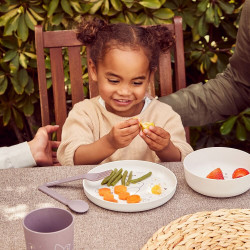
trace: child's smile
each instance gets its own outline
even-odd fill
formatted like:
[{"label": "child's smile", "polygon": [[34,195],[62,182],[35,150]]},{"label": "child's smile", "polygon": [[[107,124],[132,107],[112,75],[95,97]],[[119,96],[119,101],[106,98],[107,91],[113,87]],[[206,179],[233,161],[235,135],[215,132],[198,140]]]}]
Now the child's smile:
[{"label": "child's smile", "polygon": [[113,100],[117,102],[117,105],[121,105],[124,106],[128,105],[133,101],[129,100],[119,99],[115,99]]},{"label": "child's smile", "polygon": [[143,107],[145,94],[147,90],[151,75],[149,69],[149,62],[143,50],[139,49],[132,49],[128,47],[121,47],[121,49],[109,49],[102,60],[98,61],[97,69],[92,65],[93,78],[98,82],[99,93],[105,102],[107,110],[118,115],[125,117],[130,117],[139,114]]}]

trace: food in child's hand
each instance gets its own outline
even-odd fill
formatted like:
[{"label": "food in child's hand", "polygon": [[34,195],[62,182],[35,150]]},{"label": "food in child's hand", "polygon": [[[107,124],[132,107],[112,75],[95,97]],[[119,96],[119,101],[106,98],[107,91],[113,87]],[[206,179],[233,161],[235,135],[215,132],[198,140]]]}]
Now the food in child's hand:
[{"label": "food in child's hand", "polygon": [[218,168],[214,170],[207,175],[207,178],[214,179],[224,179],[224,177],[221,169],[219,168]]},{"label": "food in child's hand", "polygon": [[161,186],[159,185],[154,185],[151,190],[152,193],[158,195],[162,193]]},{"label": "food in child's hand", "polygon": [[130,195],[130,193],[128,192],[122,192],[118,194],[120,200],[127,200],[127,199]]},{"label": "food in child's hand", "polygon": [[103,199],[107,201],[113,202],[117,202],[115,203],[119,202],[115,199],[114,200],[114,195],[110,193],[106,193],[106,195],[105,193]]},{"label": "food in child's hand", "polygon": [[155,126],[153,122],[140,122],[139,124],[141,128],[142,132],[144,129],[147,129],[151,126]]},{"label": "food in child's hand", "polygon": [[238,178],[245,176],[249,174],[249,171],[243,168],[239,168],[237,169],[233,172],[232,177],[233,179]]},{"label": "food in child's hand", "polygon": [[139,203],[141,201],[141,197],[138,195],[131,195],[127,197],[127,203]]},{"label": "food in child's hand", "polygon": [[114,193],[117,194],[124,192],[128,191],[127,190],[127,187],[123,185],[118,185],[114,187]]},{"label": "food in child's hand", "polygon": [[148,172],[148,173],[136,179],[131,180],[131,184],[132,183],[134,184],[141,181],[144,180],[152,175],[152,172]]},{"label": "food in child's hand", "polygon": [[100,188],[98,191],[98,192],[100,196],[104,196],[105,194],[110,193],[111,195],[111,190],[108,188]]}]

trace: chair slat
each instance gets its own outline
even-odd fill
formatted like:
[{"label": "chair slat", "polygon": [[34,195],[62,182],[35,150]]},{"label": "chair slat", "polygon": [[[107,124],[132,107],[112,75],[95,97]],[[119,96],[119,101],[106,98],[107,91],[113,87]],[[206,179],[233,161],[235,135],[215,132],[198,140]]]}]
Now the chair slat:
[{"label": "chair slat", "polygon": [[175,44],[175,70],[176,86],[176,90],[178,90],[186,87],[186,82],[185,65],[184,52],[183,37],[182,22],[182,18],[180,17],[176,17],[174,18],[175,36],[176,41]]},{"label": "chair slat", "polygon": [[51,48],[50,51],[51,65],[51,69],[53,85],[54,107],[55,105],[55,118],[56,124],[60,126],[60,127],[57,132],[57,139],[61,141],[61,137],[62,127],[67,117],[66,100],[65,92],[64,75],[63,67],[62,50],[61,48]]},{"label": "chair slat", "polygon": [[160,91],[161,96],[164,96],[172,93],[173,92],[172,79],[172,73],[171,62],[171,58],[170,51],[163,53],[160,55],[159,65]]},{"label": "chair slat", "polygon": [[48,48],[59,47],[67,47],[78,46],[82,46],[82,43],[77,39],[75,30],[62,30],[58,31],[48,31],[44,32],[44,47]]},{"label": "chair slat", "polygon": [[37,64],[38,79],[39,89],[40,100],[41,112],[42,126],[49,125],[50,123],[50,118],[49,114],[50,114],[49,110],[48,97],[47,90],[46,75],[45,64],[44,55],[43,34],[42,26],[39,25],[35,27],[35,38],[36,44]]},{"label": "chair slat", "polygon": [[76,103],[82,101],[84,98],[83,86],[82,75],[81,59],[81,55],[80,52],[81,48],[79,46],[77,47],[69,47],[68,49],[69,59],[70,77],[71,82],[72,102],[72,106]]}]

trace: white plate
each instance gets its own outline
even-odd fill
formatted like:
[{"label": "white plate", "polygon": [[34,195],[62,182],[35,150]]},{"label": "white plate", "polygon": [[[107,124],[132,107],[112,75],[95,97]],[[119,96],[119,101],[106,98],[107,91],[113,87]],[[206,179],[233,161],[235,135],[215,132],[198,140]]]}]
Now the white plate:
[{"label": "white plate", "polygon": [[[134,212],[143,211],[155,208],[162,205],[172,198],[175,192],[177,184],[177,180],[174,174],[170,170],[163,166],[158,164],[146,161],[132,160],[124,160],[122,161],[116,161],[108,163],[103,164],[96,167],[89,171],[89,173],[94,173],[117,168],[118,170],[122,168],[124,172],[125,170],[133,172],[133,179],[137,178],[151,171],[152,175],[148,178],[143,181],[136,184],[129,184],[127,191],[131,194],[139,194],[142,200],[138,203],[129,204],[125,201],[119,200],[116,194],[114,194],[112,185],[110,186],[111,190],[115,197],[118,201],[118,203],[111,202],[103,200],[103,197],[98,194],[98,189],[103,187],[107,187],[107,185],[101,185],[101,181],[92,182],[87,180],[83,180],[83,185],[84,191],[89,200],[90,200],[97,205],[104,208],[115,211],[128,212]],[[162,189],[162,193],[160,195],[156,195],[151,193],[151,189],[156,183],[160,185]],[[120,181],[115,185],[121,185]]]}]

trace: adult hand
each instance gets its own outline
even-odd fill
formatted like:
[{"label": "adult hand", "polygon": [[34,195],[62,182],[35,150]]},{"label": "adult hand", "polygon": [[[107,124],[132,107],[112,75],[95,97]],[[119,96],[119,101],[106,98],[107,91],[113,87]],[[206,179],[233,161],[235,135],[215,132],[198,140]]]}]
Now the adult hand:
[{"label": "adult hand", "polygon": [[60,143],[59,141],[50,141],[49,138],[49,134],[55,132],[59,127],[58,125],[52,126],[53,125],[49,125],[39,128],[34,138],[34,139],[27,143],[29,144],[32,155],[38,166],[45,166],[60,165],[57,159],[56,152],[52,149],[57,149]]},{"label": "adult hand", "polygon": [[114,126],[108,135],[108,139],[111,145],[116,149],[122,148],[128,146],[132,141],[139,133],[140,129],[139,127],[139,123],[138,119],[131,118],[131,119],[125,121],[118,124]]}]

